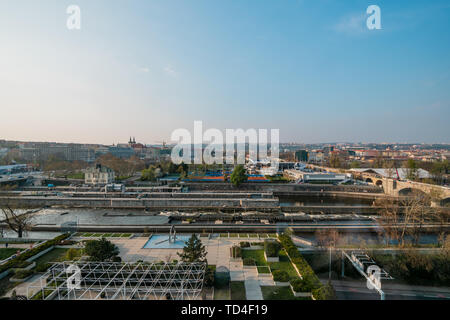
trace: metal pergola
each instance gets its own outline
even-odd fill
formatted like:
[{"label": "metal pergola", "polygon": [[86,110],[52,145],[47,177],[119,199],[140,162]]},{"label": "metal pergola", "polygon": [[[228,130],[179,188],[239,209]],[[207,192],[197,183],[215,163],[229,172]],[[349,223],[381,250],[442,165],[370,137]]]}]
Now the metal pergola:
[{"label": "metal pergola", "polygon": [[[372,289],[374,289],[380,294],[381,300],[385,300],[385,294],[381,287],[381,280],[393,280],[394,278],[390,276],[388,272],[383,269],[379,268],[374,260],[366,253],[362,251],[351,251],[350,255],[345,252],[345,250],[342,250],[342,261],[341,276],[344,277],[345,271],[345,258],[347,258],[359,273],[366,278]],[[372,267],[375,267],[376,272],[372,272]]]},{"label": "metal pergola", "polygon": [[40,279],[27,288],[27,297],[48,300],[95,300],[99,299],[110,300],[196,300],[202,291],[204,277],[206,269],[206,263],[199,262],[191,263],[156,263],[140,262],[136,263],[106,262],[60,262],[52,265]]}]

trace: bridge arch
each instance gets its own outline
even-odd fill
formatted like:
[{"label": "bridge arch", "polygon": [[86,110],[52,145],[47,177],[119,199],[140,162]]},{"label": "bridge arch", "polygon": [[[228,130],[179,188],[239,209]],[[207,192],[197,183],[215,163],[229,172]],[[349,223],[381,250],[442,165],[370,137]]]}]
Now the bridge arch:
[{"label": "bridge arch", "polygon": [[442,200],[441,201],[441,206],[446,207],[450,207],[450,197],[448,197]]},{"label": "bridge arch", "polygon": [[419,189],[410,187],[405,187],[407,188],[403,188],[398,191],[398,195],[401,196],[411,196],[415,194],[425,195],[427,194],[423,191]]},{"label": "bridge arch", "polygon": [[375,184],[376,184],[376,186],[382,187],[383,185],[383,181],[381,180],[377,180]]},{"label": "bridge arch", "polygon": [[372,178],[367,178],[366,177],[365,182],[370,183],[374,184],[373,183],[373,182]]}]

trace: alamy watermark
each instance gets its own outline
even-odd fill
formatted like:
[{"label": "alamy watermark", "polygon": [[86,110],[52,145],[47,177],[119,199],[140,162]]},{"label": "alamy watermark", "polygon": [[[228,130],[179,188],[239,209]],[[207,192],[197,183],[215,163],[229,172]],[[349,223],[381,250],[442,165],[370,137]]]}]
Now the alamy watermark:
[{"label": "alamy watermark", "polygon": [[366,13],[371,16],[369,16],[366,21],[367,28],[370,30],[375,30],[373,29],[380,30],[381,28],[381,10],[379,6],[377,5],[371,5],[367,7]]},{"label": "alamy watermark", "polygon": [[[254,162],[264,159],[270,161],[271,168],[278,170],[279,152],[279,129],[270,129],[270,142],[269,139],[269,133],[267,129],[226,129],[224,135],[221,130],[214,128],[210,128],[203,132],[203,121],[194,121],[194,129],[193,134],[187,129],[181,128],[174,130],[171,135],[171,140],[177,143],[171,153],[171,159],[173,163],[178,164],[245,164],[248,153],[248,159]],[[270,149],[270,157],[268,152]]]},{"label": "alamy watermark", "polygon": [[[68,30],[81,30],[81,10],[79,5],[72,4],[67,7],[66,12],[69,16],[67,17],[66,26]],[[381,8],[377,5],[369,5],[366,10],[366,14],[369,15],[366,21],[366,25],[369,30],[381,30]]]},{"label": "alamy watermark", "polygon": [[80,30],[81,28],[81,10],[79,6],[77,5],[71,5],[67,7],[66,12],[69,15],[67,19],[66,24],[68,30]]}]

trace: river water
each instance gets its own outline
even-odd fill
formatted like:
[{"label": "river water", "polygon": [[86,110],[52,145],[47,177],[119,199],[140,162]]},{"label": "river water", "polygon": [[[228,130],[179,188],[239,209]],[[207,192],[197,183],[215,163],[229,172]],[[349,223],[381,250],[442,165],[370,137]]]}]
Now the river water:
[{"label": "river water", "polygon": [[367,206],[371,206],[374,201],[370,199],[350,198],[338,198],[338,199],[331,197],[317,197],[299,196],[294,197],[279,197],[280,206],[294,206],[298,207],[303,206]]}]

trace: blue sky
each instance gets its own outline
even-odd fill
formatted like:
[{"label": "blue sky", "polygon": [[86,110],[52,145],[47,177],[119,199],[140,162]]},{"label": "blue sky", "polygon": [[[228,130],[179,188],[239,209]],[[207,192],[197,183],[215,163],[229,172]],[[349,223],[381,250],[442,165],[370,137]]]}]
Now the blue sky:
[{"label": "blue sky", "polygon": [[[108,144],[127,141],[130,135],[145,143],[167,140],[176,128],[192,129],[194,120],[202,120],[204,128],[279,128],[281,141],[312,142],[354,141],[359,142],[450,142],[450,3],[446,1],[281,0],[150,0],[146,1],[88,0],[0,0],[0,107],[3,115],[0,119],[0,139],[103,143]],[[69,31],[66,27],[66,7],[73,3],[81,8],[81,31]],[[373,3],[380,7],[382,30],[368,30],[366,8]]]}]

